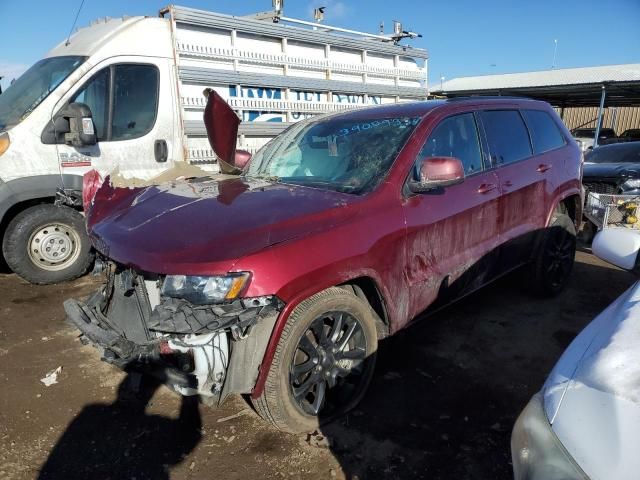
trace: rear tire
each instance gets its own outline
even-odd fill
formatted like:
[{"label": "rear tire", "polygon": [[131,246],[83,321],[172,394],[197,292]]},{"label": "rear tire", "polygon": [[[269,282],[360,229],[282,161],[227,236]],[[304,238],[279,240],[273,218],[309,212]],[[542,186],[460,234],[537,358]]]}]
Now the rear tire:
[{"label": "rear tire", "polygon": [[26,209],[14,217],[6,229],[2,247],[4,257],[11,270],[27,281],[36,284],[50,284],[75,279],[86,272],[94,259],[90,241],[86,232],[84,217],[77,211],[67,207],[48,204],[41,204]]},{"label": "rear tire", "polygon": [[530,286],[533,293],[539,296],[550,297],[557,295],[563,290],[567,283],[574,264],[576,249],[576,232],[574,223],[569,216],[563,213],[557,213],[543,233],[537,255],[530,267],[528,278],[531,278]]},{"label": "rear tire", "polygon": [[375,365],[377,346],[377,336],[375,319],[368,304],[347,290],[333,287],[312,296],[296,307],[288,319],[277,346],[262,395],[252,402],[260,416],[281,430],[293,433],[309,432],[345,413],[357,405],[364,395],[372,377]]}]

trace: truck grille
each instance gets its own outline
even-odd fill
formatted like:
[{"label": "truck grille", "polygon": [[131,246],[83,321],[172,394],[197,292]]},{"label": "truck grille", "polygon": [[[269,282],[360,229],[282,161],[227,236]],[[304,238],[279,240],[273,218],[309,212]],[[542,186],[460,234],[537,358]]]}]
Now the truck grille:
[{"label": "truck grille", "polygon": [[618,194],[619,190],[616,184],[609,183],[605,182],[582,182],[588,194],[590,192],[601,194]]}]

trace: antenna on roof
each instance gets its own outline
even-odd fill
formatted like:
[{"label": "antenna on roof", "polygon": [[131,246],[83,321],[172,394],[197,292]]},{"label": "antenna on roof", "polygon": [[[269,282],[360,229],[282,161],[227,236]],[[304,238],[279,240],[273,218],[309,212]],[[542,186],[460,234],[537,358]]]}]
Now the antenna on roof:
[{"label": "antenna on roof", "polygon": [[556,57],[558,44],[558,40],[556,39],[554,39],[554,48],[553,59],[551,69],[554,69],[556,65]]},{"label": "antenna on roof", "polygon": [[85,0],[82,0],[80,5],[78,9],[73,23],[71,28],[67,39],[64,46],[68,46],[70,43],[70,37],[72,33],[77,21],[81,10],[84,4]]},{"label": "antenna on roof", "polygon": [[324,14],[326,7],[322,6],[324,7],[315,8],[314,11],[314,18],[318,23],[322,22],[324,18]]}]

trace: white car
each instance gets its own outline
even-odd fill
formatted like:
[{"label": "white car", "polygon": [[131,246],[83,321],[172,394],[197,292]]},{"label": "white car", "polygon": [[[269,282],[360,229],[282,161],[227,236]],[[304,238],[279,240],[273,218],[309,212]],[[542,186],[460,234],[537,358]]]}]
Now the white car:
[{"label": "white car", "polygon": [[[540,392],[534,396],[516,421],[511,438],[511,447],[515,480],[568,480],[572,479],[611,480],[640,479],[640,282],[637,282],[598,316],[575,338],[555,366]],[[596,234],[592,248],[597,256],[619,267],[636,272],[640,271],[640,232],[624,229],[608,229]]]}]

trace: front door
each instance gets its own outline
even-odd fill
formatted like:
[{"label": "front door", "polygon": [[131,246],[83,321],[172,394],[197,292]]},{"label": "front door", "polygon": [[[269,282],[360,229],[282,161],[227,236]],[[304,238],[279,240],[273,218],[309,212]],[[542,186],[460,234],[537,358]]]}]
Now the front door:
[{"label": "front door", "polygon": [[58,141],[56,147],[59,163],[63,173],[81,175],[91,169],[96,169],[103,175],[117,168],[127,177],[151,178],[172,166],[179,149],[176,141],[173,100],[175,96],[170,89],[170,65],[166,59],[145,59],[143,64],[139,59],[135,63],[119,59],[117,63],[94,69],[76,90],[66,95],[53,112],[58,112],[66,103],[77,102],[87,104],[91,110],[98,141],[96,145],[77,148]]},{"label": "front door", "polygon": [[487,268],[492,266],[492,253],[498,242],[497,232],[499,188],[498,179],[484,155],[474,113],[464,113],[444,118],[432,131],[416,159],[416,163],[425,157],[452,156],[460,159],[464,165],[466,178],[463,183],[428,193],[411,196],[405,200],[404,211],[407,224],[407,263],[406,274],[410,290],[410,318],[424,310],[438,298],[442,300],[460,295],[484,283],[487,273]]}]

